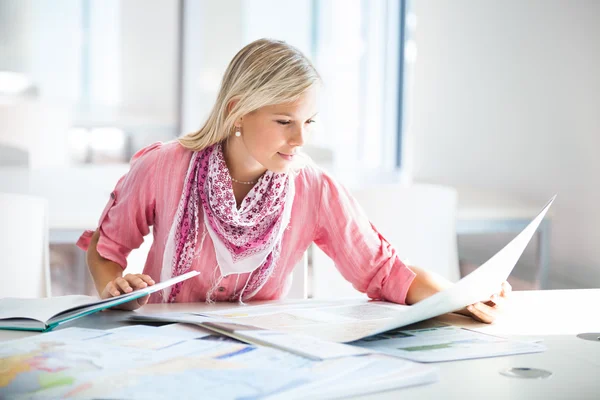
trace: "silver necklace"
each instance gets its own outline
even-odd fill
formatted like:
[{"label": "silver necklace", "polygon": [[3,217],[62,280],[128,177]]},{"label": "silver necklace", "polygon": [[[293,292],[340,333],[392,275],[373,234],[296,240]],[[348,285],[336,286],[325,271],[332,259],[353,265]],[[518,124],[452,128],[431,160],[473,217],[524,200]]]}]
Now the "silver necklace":
[{"label": "silver necklace", "polygon": [[250,185],[255,184],[258,182],[256,181],[250,181],[244,182],[246,181],[241,181],[237,180],[230,176],[231,180],[234,182],[241,184]]}]

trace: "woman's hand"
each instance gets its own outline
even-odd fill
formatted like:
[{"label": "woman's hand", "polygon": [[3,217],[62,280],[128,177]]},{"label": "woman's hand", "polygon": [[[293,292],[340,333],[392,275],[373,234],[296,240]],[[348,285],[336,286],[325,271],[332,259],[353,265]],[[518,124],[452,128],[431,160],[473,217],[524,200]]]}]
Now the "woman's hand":
[{"label": "woman's hand", "polygon": [[[135,290],[147,287],[155,284],[154,280],[149,275],[141,274],[128,274],[123,277],[119,277],[109,282],[101,293],[100,298],[105,299],[122,295],[120,294],[130,293]],[[126,310],[134,310],[148,303],[149,295],[145,296],[120,305],[112,308]]]},{"label": "woman's hand", "polygon": [[474,303],[459,311],[457,313],[470,317],[477,321],[490,324],[497,318],[504,304],[513,289],[508,282],[503,282],[500,292],[491,296],[489,301]]}]

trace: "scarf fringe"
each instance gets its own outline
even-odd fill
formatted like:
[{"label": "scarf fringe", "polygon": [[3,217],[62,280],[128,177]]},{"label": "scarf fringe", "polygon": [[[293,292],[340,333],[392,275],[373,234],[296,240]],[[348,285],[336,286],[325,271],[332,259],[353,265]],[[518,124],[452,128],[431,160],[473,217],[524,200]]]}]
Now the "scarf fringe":
[{"label": "scarf fringe", "polygon": [[[246,305],[243,300],[243,295],[247,287],[251,277],[252,277],[252,273],[249,273],[248,277],[244,286],[240,292],[238,300],[238,303],[241,305]],[[251,298],[251,295],[250,297],[247,298]]]},{"label": "scarf fringe", "polygon": [[206,294],[206,298],[205,302],[208,304],[213,304],[216,302],[213,298],[214,293],[220,285],[224,277],[219,274],[219,278],[217,280],[216,276],[218,271],[219,271],[219,268],[218,263],[213,270],[213,276],[212,278],[213,284]]}]

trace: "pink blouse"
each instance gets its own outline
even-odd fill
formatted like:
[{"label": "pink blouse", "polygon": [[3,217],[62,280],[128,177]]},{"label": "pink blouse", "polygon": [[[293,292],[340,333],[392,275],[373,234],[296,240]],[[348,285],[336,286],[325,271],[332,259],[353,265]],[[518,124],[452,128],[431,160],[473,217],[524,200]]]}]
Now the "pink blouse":
[{"label": "pink blouse", "polygon": [[[280,258],[271,277],[252,300],[271,300],[285,297],[291,282],[291,272],[311,243],[315,242],[335,263],[341,274],[358,290],[373,298],[404,304],[408,289],[416,275],[400,259],[392,247],[371,224],[360,207],[346,189],[317,167],[308,165],[299,172],[295,179],[295,196],[289,225],[283,236]],[[98,254],[126,268],[129,253],[140,246],[153,225],[153,241],[143,271],[159,283],[165,245],[178,205],[192,152],[175,141],[164,143],[155,143],[141,150],[132,157],[130,171],[119,180],[99,220],[100,237],[97,247]],[[185,281],[176,299],[177,303],[206,301],[206,295],[219,276],[212,240],[207,234],[191,267],[201,274]],[[226,301],[245,284],[248,274],[224,277],[212,297],[216,301]],[[85,231],[76,245],[87,252],[94,231]],[[161,302],[160,293],[153,293],[149,302]],[[203,216],[199,215],[199,223],[203,224]]]}]

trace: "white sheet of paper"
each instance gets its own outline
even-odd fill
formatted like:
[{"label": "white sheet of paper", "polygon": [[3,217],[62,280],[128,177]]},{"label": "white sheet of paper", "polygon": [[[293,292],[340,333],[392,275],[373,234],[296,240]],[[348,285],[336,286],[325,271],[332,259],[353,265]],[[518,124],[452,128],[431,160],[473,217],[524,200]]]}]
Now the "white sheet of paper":
[{"label": "white sheet of paper", "polygon": [[354,343],[355,345],[383,352],[383,353],[419,362],[440,362],[490,357],[539,352],[546,350],[544,345],[513,340],[452,326],[441,326],[437,327],[418,329],[389,331]]},{"label": "white sheet of paper", "polygon": [[178,337],[182,337],[190,339],[195,339],[205,337],[214,334],[208,330],[207,330],[196,325],[180,323],[173,323],[171,324],[165,325],[157,328],[161,335],[173,335]]},{"label": "white sheet of paper", "polygon": [[257,330],[255,331],[243,331],[243,337],[253,339],[258,344],[264,344],[281,349],[316,360],[324,360],[328,359],[369,354],[373,351],[365,348],[321,340],[310,336],[266,330]]},{"label": "white sheet of paper", "polygon": [[384,324],[388,320],[399,313],[411,308],[410,306],[378,301],[367,301],[363,299],[342,299],[328,302],[308,300],[301,304],[262,305],[239,307],[199,314],[198,316],[220,317],[236,323],[255,326],[260,328],[310,336],[318,338],[325,341],[342,343],[351,341],[357,336],[367,336],[373,331]]},{"label": "white sheet of paper", "polygon": [[310,336],[271,330],[264,330],[254,326],[241,324],[236,321],[231,321],[218,316],[209,316],[179,313],[164,314],[132,315],[129,320],[136,321],[164,321],[196,324],[206,329],[250,343],[268,346],[283,350],[315,360],[324,360],[342,357],[369,354],[370,350],[358,347],[324,340]]}]

